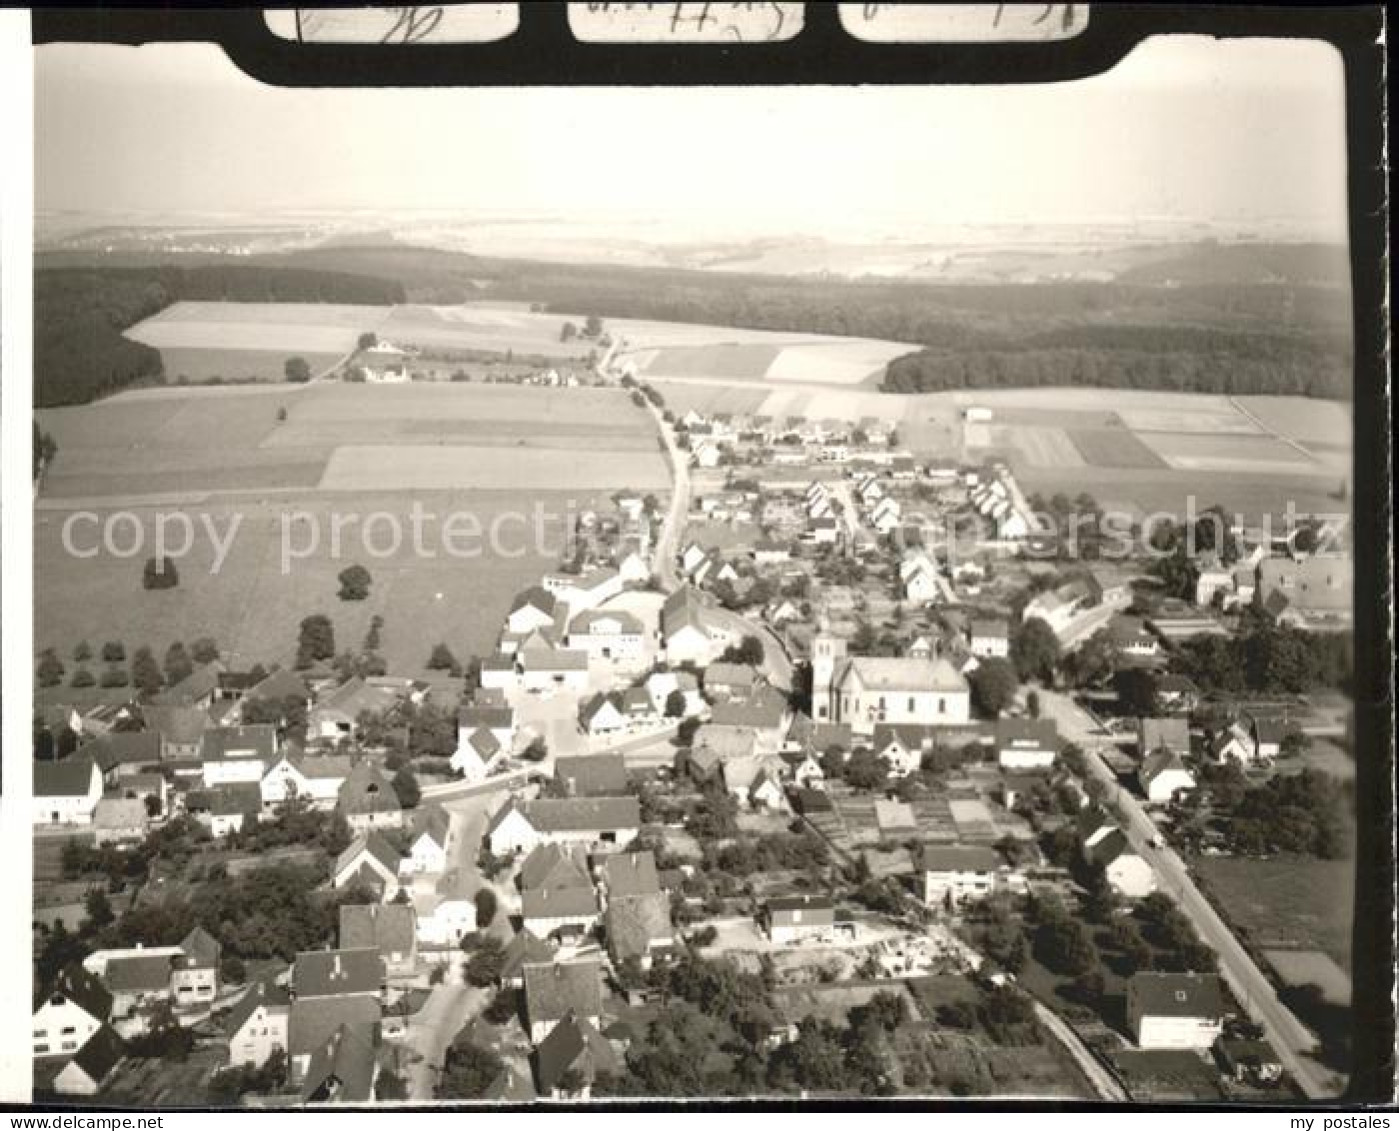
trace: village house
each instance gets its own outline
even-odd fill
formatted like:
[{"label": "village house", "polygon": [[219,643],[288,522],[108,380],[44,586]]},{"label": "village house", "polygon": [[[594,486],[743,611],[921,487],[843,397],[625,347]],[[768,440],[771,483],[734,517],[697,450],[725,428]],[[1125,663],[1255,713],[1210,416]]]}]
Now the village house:
[{"label": "village house", "polygon": [[558,616],[560,602],[557,597],[542,586],[534,586],[523,591],[514,598],[505,621],[506,633],[522,635],[537,629],[553,628],[557,619],[565,619]]},{"label": "village house", "polygon": [[762,916],[767,935],[774,945],[793,945],[809,942],[828,941],[835,936],[835,906],[828,897],[812,895],[793,895],[769,898],[763,909]]},{"label": "village house", "polygon": [[660,617],[661,637],[667,661],[674,666],[689,661],[703,667],[712,662],[729,643],[728,634],[713,623],[710,613],[698,591],[689,586],[683,586],[671,594],[663,604]]},{"label": "village house", "polygon": [[650,698],[653,711],[658,714],[666,714],[672,693],[679,691],[683,700],[682,717],[691,717],[702,713],[707,706],[700,691],[698,678],[693,672],[661,670],[650,673],[642,686]]},{"label": "village house", "polygon": [[89,1037],[53,1077],[50,1089],[60,1095],[95,1096],[110,1078],[125,1056],[125,1049],[119,1036],[111,1027],[103,1025]]},{"label": "village house", "polygon": [[1151,865],[1131,848],[1125,834],[1105,811],[1095,805],[1080,811],[1077,825],[1083,859],[1091,866],[1101,866],[1109,885],[1124,898],[1135,900],[1144,898],[1156,890],[1155,874]]},{"label": "village house", "polygon": [[201,777],[206,788],[227,784],[259,783],[275,760],[280,747],[276,727],[270,724],[257,724],[213,728],[203,733]]},{"label": "village house", "polygon": [[516,721],[514,709],[506,704],[488,704],[477,702],[463,705],[457,712],[457,731],[459,748],[472,734],[485,729],[496,741],[500,748],[508,749],[513,745],[516,734]]},{"label": "village house", "polygon": [[210,718],[205,707],[194,705],[146,706],[143,712],[146,728],[158,735],[160,744],[160,759],[164,762],[195,762],[201,757],[204,734],[210,725]]},{"label": "village house", "polygon": [[96,762],[105,782],[114,786],[123,779],[142,774],[160,772],[159,737],[151,731],[112,731],[81,745],[73,755],[61,761],[71,762],[76,758],[86,758]]},{"label": "village house", "polygon": [[783,746],[793,715],[790,705],[784,695],[767,684],[759,684],[751,695],[741,699],[726,699],[714,704],[708,724],[702,730],[713,735],[720,728],[733,728],[753,732],[755,753],[778,754]]},{"label": "village house", "polygon": [[402,699],[401,691],[390,685],[376,683],[360,677],[353,677],[317,700],[307,714],[306,733],[308,741],[335,742],[345,739],[354,740],[359,736],[362,716],[386,717],[397,709]]},{"label": "village house", "polygon": [[346,952],[372,948],[381,955],[388,978],[414,974],[417,960],[417,945],[415,913],[412,903],[391,902],[365,905],[341,905],[339,912],[339,944]]},{"label": "village house", "polygon": [[295,751],[289,753],[284,752],[268,770],[259,785],[264,808],[269,809],[294,798],[304,801],[316,810],[333,811],[339,798],[340,791],[354,764],[350,756],[338,755],[308,756]]},{"label": "village house", "polygon": [[[324,1059],[328,1043],[342,1029],[357,1034],[357,1043],[377,1046],[382,1020],[382,1008],[375,982],[382,982],[382,961],[374,950],[353,952],[313,952],[324,956],[325,961],[305,968],[302,978],[312,993],[294,992],[288,1024],[288,1081],[294,1086],[315,1093],[331,1078],[325,1074]],[[299,954],[293,970],[294,988],[296,970],[302,965]],[[338,977],[335,968],[334,957],[340,957]]]},{"label": "village house", "polygon": [[229,1056],[228,1067],[245,1066],[259,1069],[278,1048],[286,1052],[289,1043],[290,997],[286,990],[270,979],[260,979],[247,989],[233,1006],[225,1023]]},{"label": "village house", "polygon": [[595,1025],[570,1013],[557,1023],[539,1044],[534,1055],[534,1066],[539,1094],[556,1100],[582,1101],[591,1098],[593,1084],[601,1074],[615,1075],[625,1070],[624,1062],[609,1040],[600,1033]]},{"label": "village house", "polygon": [[451,823],[450,814],[439,805],[427,805],[412,812],[408,855],[399,860],[399,871],[401,875],[431,875],[443,873],[447,868]]},{"label": "village house", "polygon": [[159,692],[151,698],[151,704],[157,707],[175,706],[196,708],[205,713],[212,706],[218,692],[220,675],[225,669],[221,662],[215,661],[208,664],[199,665],[183,680]]},{"label": "village house", "polygon": [[1001,618],[978,618],[971,620],[968,629],[968,644],[971,654],[979,658],[1005,658],[1009,657],[1010,634],[1008,622]]},{"label": "village house", "polygon": [[1222,1033],[1224,1014],[1223,994],[1217,975],[1197,973],[1168,973],[1141,970],[1130,978],[1127,987],[1127,1013],[1128,1025],[1140,1049],[1210,1049]]},{"label": "village house", "polygon": [[337,858],[331,877],[331,887],[338,889],[359,887],[378,895],[382,901],[393,897],[399,887],[399,873],[401,854],[375,828],[357,835],[354,840]]},{"label": "village house", "polygon": [[482,727],[468,732],[464,737],[459,730],[458,743],[449,760],[449,767],[464,780],[470,782],[479,781],[486,777],[503,753],[503,747],[493,730]]},{"label": "village house", "polygon": [[594,754],[574,757],[558,757],[554,764],[554,778],[567,797],[619,797],[627,794],[628,782],[624,756],[620,754]]},{"label": "village house", "polygon": [[624,581],[618,570],[605,566],[593,568],[582,574],[559,573],[546,576],[542,582],[542,587],[566,605],[571,612],[578,613],[596,608],[623,591]]},{"label": "village house", "polygon": [[1186,719],[1177,717],[1145,717],[1138,720],[1138,750],[1143,758],[1159,750],[1165,750],[1183,757],[1188,756],[1191,750],[1188,723]]},{"label": "village house", "polygon": [[520,678],[520,684],[528,693],[559,690],[577,694],[587,690],[589,677],[587,653],[572,649],[537,647],[524,647],[519,651],[516,665]]},{"label": "village house", "polygon": [[1242,721],[1234,720],[1218,730],[1207,740],[1205,748],[1206,754],[1211,761],[1218,765],[1232,761],[1244,766],[1251,765],[1259,759],[1257,744],[1250,729]]},{"label": "village house", "polygon": [[744,808],[779,810],[786,809],[785,795],[781,786],[783,766],[779,757],[773,754],[729,758],[720,763],[720,773],[725,790]]},{"label": "village house", "polygon": [[605,694],[600,692],[582,704],[579,710],[579,719],[580,727],[584,733],[592,737],[601,737],[620,733],[627,729],[628,721],[624,713],[620,696],[614,693]]},{"label": "village house", "polygon": [[62,970],[46,993],[32,1015],[32,1052],[35,1057],[68,1056],[76,1053],[90,1037],[105,1025],[112,1012],[113,998],[98,976],[79,964],[73,963]]},{"label": "village house", "polygon": [[657,956],[670,952],[676,944],[671,918],[669,897],[660,890],[633,894],[612,893],[609,898],[604,919],[604,933],[608,952],[615,964],[635,960],[643,970],[649,970]]},{"label": "village house", "polygon": [[600,1024],[602,1015],[602,965],[595,960],[526,965],[523,969],[525,1000],[525,1017],[531,1042],[537,1047],[558,1024],[570,1015],[595,1027]]},{"label": "village house", "polygon": [[994,727],[997,760],[1002,770],[1014,772],[1021,771],[1046,770],[1052,768],[1058,756],[1059,740],[1057,729],[1052,720],[1005,718],[996,720]]},{"label": "village house", "polygon": [[503,951],[498,983],[501,988],[523,991],[525,967],[535,965],[552,965],[558,948],[553,944],[539,938],[527,930],[521,929],[512,936]]},{"label": "village house", "polygon": [[123,845],[143,841],[148,832],[150,820],[145,801],[138,798],[114,797],[103,797],[95,804],[93,816],[94,843],[100,847],[107,844]]},{"label": "village house", "polygon": [[295,957],[291,973],[290,988],[297,1003],[317,998],[341,998],[359,996],[378,1000],[383,991],[386,978],[386,966],[383,956],[375,945],[299,952]]},{"label": "village house", "polygon": [[1334,555],[1314,555],[1300,560],[1284,557],[1267,557],[1258,564],[1255,603],[1279,621],[1300,628],[1344,625],[1350,623],[1354,602],[1354,566],[1351,558]]},{"label": "village house", "polygon": [[813,654],[813,716],[817,722],[848,722],[856,733],[869,735],[880,722],[949,725],[966,725],[970,714],[970,693],[967,681],[947,660],[846,656],[846,641],[825,635],[815,638]]},{"label": "village house", "polygon": [[641,825],[639,803],[635,797],[586,797],[561,799],[543,798],[527,801],[509,800],[498,810],[487,828],[486,839],[490,851],[497,855],[530,850],[540,844],[552,843],[578,845],[584,847],[603,847],[624,844],[634,838]]},{"label": "village house", "polygon": [[97,805],[103,794],[103,777],[96,763],[89,757],[74,755],[60,761],[37,761],[33,763],[33,786],[32,805],[33,823],[37,825],[90,825]]},{"label": "village house", "polygon": [[185,810],[209,831],[211,836],[218,839],[256,823],[260,819],[263,807],[260,786],[255,783],[236,783],[217,786],[211,789],[192,791],[186,795]]},{"label": "village house", "polygon": [[1196,789],[1196,780],[1178,753],[1165,747],[1158,747],[1144,758],[1137,768],[1138,781],[1148,801],[1154,803],[1167,803],[1174,799],[1178,793]]},{"label": "village house", "polygon": [[431,892],[415,890],[411,898],[416,915],[416,935],[419,945],[427,947],[458,947],[462,938],[478,928],[474,898],[475,888],[472,875],[465,871],[454,869],[441,874]]},{"label": "village house", "polygon": [[567,648],[585,653],[592,659],[622,665],[643,662],[645,658],[645,630],[639,619],[631,613],[624,610],[592,609],[575,615],[569,626],[566,642]]},{"label": "village house", "polygon": [[966,845],[922,845],[919,857],[919,868],[922,874],[923,901],[927,906],[954,909],[1002,890],[1026,890],[1026,878],[1012,870],[998,851],[990,846]]}]

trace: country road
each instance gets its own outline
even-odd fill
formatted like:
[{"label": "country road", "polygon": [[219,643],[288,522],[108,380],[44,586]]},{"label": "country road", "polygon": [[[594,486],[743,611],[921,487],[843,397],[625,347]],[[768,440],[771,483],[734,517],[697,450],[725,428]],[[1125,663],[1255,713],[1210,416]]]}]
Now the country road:
[{"label": "country road", "polygon": [[1042,1003],[1035,999],[1033,1004],[1037,1016],[1042,1024],[1063,1044],[1094,1089],[1099,1099],[1115,1102],[1127,1102],[1130,1098],[1114,1076],[1103,1066],[1064,1020]]},{"label": "country road", "polygon": [[647,400],[647,406],[655,419],[660,436],[666,447],[672,470],[672,495],[669,508],[655,541],[653,568],[663,589],[668,592],[674,590],[680,582],[677,568],[678,542],[684,528],[690,505],[691,483],[688,455],[676,445],[672,428],[665,422],[662,410]]},{"label": "country road", "polygon": [[1040,692],[1042,715],[1054,720],[1062,736],[1083,749],[1088,772],[1106,787],[1109,806],[1118,817],[1131,847],[1154,867],[1161,890],[1173,898],[1204,941],[1218,956],[1221,975],[1249,1016],[1262,1027],[1289,1073],[1310,1099],[1335,1098],[1344,1088],[1344,1080],[1310,1056],[1318,1040],[1279,999],[1272,985],[1196,885],[1186,865],[1171,848],[1156,849],[1157,828],[1138,800],[1118,783],[1116,776],[1099,754],[1099,747],[1108,741],[1097,721],[1067,696],[1044,690]]}]

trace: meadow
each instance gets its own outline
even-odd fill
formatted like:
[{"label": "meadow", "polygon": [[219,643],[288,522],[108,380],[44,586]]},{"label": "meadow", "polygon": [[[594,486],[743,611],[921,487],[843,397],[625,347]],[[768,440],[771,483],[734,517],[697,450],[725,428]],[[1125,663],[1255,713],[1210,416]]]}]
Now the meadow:
[{"label": "meadow", "polygon": [[[331,384],[141,390],[80,407],[44,410],[38,416],[60,446],[35,505],[35,648],[54,647],[66,661],[78,641],[148,644],[160,655],[171,642],[210,634],[240,663],[289,661],[299,620],[313,611],[332,616],[340,647],[358,647],[374,614],[384,615],[383,652],[396,674],[421,674],[432,643],[444,639],[460,657],[489,650],[511,596],[556,564],[569,517],[620,488],[665,491],[669,478],[650,416],[618,389],[559,389],[471,384],[381,386]],[[181,584],[161,593],[142,589],[141,571],[157,513],[180,512],[223,531],[238,523],[231,548],[214,573],[216,549],[202,536],[177,563]],[[146,530],[147,548],[131,556],[74,557],[63,548],[63,522],[78,509],[92,509],[102,520],[115,511],[130,511]],[[351,521],[337,551],[330,543],[331,516],[392,515],[404,536],[395,548],[381,524],[373,538]],[[366,565],[375,579],[368,601],[339,602],[336,575],[353,561]],[[460,512],[481,535],[457,547],[472,556],[454,556],[437,534],[446,515]],[[411,540],[413,507],[430,515],[420,555]],[[284,545],[307,549],[313,525],[319,544],[283,571]],[[84,525],[80,550],[96,544],[95,527]],[[487,543],[494,523],[504,539],[493,551]]]}]

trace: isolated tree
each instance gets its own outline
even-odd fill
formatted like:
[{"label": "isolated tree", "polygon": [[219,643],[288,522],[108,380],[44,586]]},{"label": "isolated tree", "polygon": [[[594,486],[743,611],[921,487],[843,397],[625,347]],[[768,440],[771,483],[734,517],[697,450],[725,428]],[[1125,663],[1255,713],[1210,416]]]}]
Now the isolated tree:
[{"label": "isolated tree", "polygon": [[445,670],[450,671],[459,666],[455,657],[448,646],[440,642],[433,647],[427,666],[431,670]]},{"label": "isolated tree", "polygon": [[105,668],[100,679],[100,684],[103,688],[110,689],[128,686],[130,681],[126,670],[114,663]]},{"label": "isolated tree", "polygon": [[169,646],[164,658],[164,670],[166,681],[172,685],[176,684],[189,677],[194,672],[194,664],[183,643],[176,641]]},{"label": "isolated tree", "polygon": [[382,641],[381,636],[384,620],[381,615],[375,614],[371,618],[369,627],[363,645],[365,652],[376,652],[380,649]]},{"label": "isolated tree", "polygon": [[1033,680],[1052,681],[1060,654],[1060,646],[1054,631],[1046,621],[1038,617],[1032,617],[1018,625],[1011,640],[1011,660],[1021,681]]},{"label": "isolated tree", "polygon": [[684,718],[686,709],[686,696],[681,689],[675,688],[667,695],[664,705],[664,715],[668,718]]},{"label": "isolated tree", "polygon": [[584,334],[590,338],[598,338],[602,331],[603,325],[602,320],[597,314],[588,314],[585,319]]},{"label": "isolated tree", "polygon": [[483,887],[475,894],[474,901],[477,929],[482,930],[490,925],[497,913],[498,901],[494,891],[488,887]]},{"label": "isolated tree", "polygon": [[72,659],[78,663],[84,663],[91,659],[93,654],[91,646],[86,640],[82,640],[73,648]]},{"label": "isolated tree", "polygon": [[148,694],[154,694],[163,686],[164,680],[161,670],[150,648],[142,645],[133,655],[131,670],[132,681],[137,688]]},{"label": "isolated tree", "polygon": [[495,936],[485,936],[480,940],[480,944],[472,953],[465,967],[465,978],[469,984],[480,987],[490,986],[497,982],[500,976],[504,960],[503,945]]},{"label": "isolated tree", "polygon": [[99,930],[114,921],[115,916],[109,900],[102,888],[98,887],[91,887],[87,892],[84,898],[84,905],[87,921],[94,930]]},{"label": "isolated tree", "polygon": [[973,701],[979,713],[988,718],[996,718],[1013,702],[1018,683],[1015,669],[1007,660],[997,657],[990,657],[982,660],[969,678]]},{"label": "isolated tree", "polygon": [[366,568],[358,564],[353,564],[340,572],[338,580],[340,584],[338,595],[341,600],[350,601],[365,600],[369,595],[372,577]]},{"label": "isolated tree", "polygon": [[496,1053],[471,1042],[468,1031],[464,1029],[447,1049],[435,1092],[437,1099],[480,1099],[505,1068],[504,1063]]},{"label": "isolated tree", "polygon": [[276,417],[278,423],[284,422],[287,418],[287,411],[285,406],[278,406]]},{"label": "isolated tree", "polygon": [[371,349],[378,344],[378,339],[376,334],[371,331],[367,331],[360,334],[357,340],[357,347],[360,351]]},{"label": "isolated tree", "polygon": [[207,664],[219,660],[220,652],[216,642],[213,638],[205,636],[196,639],[190,646],[190,655],[196,664]]},{"label": "isolated tree", "polygon": [[301,669],[310,667],[317,662],[335,657],[335,641],[333,625],[328,617],[323,614],[314,614],[303,619],[300,624],[296,666]]},{"label": "isolated tree", "polygon": [[570,341],[576,337],[578,333],[578,328],[572,321],[565,321],[561,327],[560,336],[560,342],[566,342]]},{"label": "isolated tree", "polygon": [[44,649],[37,666],[36,676],[39,686],[47,688],[57,686],[62,683],[65,672],[64,665],[52,648]]},{"label": "isolated tree", "polygon": [[[288,358],[284,366],[284,374],[287,381],[294,383],[305,383],[309,381],[312,374],[308,362],[300,356]],[[285,420],[286,416],[286,411],[284,407],[279,407],[278,414],[278,421]]]},{"label": "isolated tree", "polygon": [[179,584],[179,575],[173,560],[167,558],[163,559],[152,557],[146,560],[143,572],[143,587],[148,590],[161,590],[173,588]]},{"label": "isolated tree", "polygon": [[421,799],[421,789],[417,780],[411,769],[405,765],[397,771],[391,781],[392,786],[401,804],[404,809],[412,809],[417,807]]},{"label": "isolated tree", "polygon": [[74,688],[89,688],[95,685],[96,680],[90,670],[85,666],[79,666],[74,672],[69,685]]}]

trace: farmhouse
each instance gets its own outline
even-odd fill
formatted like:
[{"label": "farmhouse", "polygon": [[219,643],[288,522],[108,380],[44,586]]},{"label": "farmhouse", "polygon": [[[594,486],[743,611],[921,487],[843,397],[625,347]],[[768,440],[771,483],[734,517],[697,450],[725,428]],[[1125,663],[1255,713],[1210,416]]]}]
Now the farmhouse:
[{"label": "farmhouse", "polygon": [[944,659],[847,657],[845,641],[829,636],[818,636],[813,645],[813,715],[817,722],[848,722],[856,734],[871,734],[878,723],[917,723],[956,726],[967,724],[970,711],[970,693],[966,679]]},{"label": "farmhouse", "polygon": [[487,844],[493,854],[528,851],[541,844],[571,844],[585,847],[623,844],[634,838],[641,825],[639,803],[635,797],[545,798],[522,802],[511,799],[497,811],[486,831]]},{"label": "farmhouse", "polygon": [[365,715],[385,716],[397,708],[401,700],[400,695],[393,687],[375,684],[358,676],[348,680],[316,702],[308,713],[306,733],[309,740],[332,742],[346,738],[353,739],[358,736],[361,718]]},{"label": "farmhouse", "polygon": [[542,587],[563,602],[571,612],[592,610],[623,591],[624,581],[619,571],[610,567],[597,567],[583,574],[555,574],[546,576],[542,582]]},{"label": "farmhouse", "polygon": [[96,845],[136,843],[144,839],[148,832],[149,818],[144,800],[137,798],[120,798],[102,798],[95,805],[93,816],[94,838]]},{"label": "farmhouse", "polygon": [[971,621],[968,628],[968,642],[971,654],[979,658],[1006,658],[1009,654],[1009,643],[1010,635],[1008,622],[1000,618],[978,618]]},{"label": "farmhouse", "polygon": [[998,719],[995,724],[995,740],[998,763],[1004,771],[1049,770],[1054,764],[1058,754],[1059,740],[1057,728],[1051,719]]},{"label": "farmhouse", "polygon": [[596,754],[574,757],[558,757],[554,764],[554,777],[568,797],[619,797],[626,793],[628,784],[624,756],[620,754]]},{"label": "farmhouse", "polygon": [[204,733],[202,748],[202,775],[205,788],[234,783],[259,783],[276,757],[280,746],[276,727],[270,724],[259,724],[213,728]]},{"label": "farmhouse", "polygon": [[630,663],[643,660],[645,631],[638,617],[623,610],[589,609],[575,616],[570,624],[565,645],[570,649],[585,653],[591,658],[619,663]]},{"label": "farmhouse", "polygon": [[397,891],[401,854],[378,831],[361,832],[337,859],[332,875],[331,886],[335,888],[363,887],[385,899]]},{"label": "farmhouse", "polygon": [[388,778],[372,763],[363,761],[353,767],[339,790],[337,808],[345,817],[352,830],[363,831],[375,828],[401,828],[404,813],[401,801]]},{"label": "farmhouse", "polygon": [[537,1047],[561,1021],[570,1016],[597,1027],[602,1017],[602,966],[597,960],[525,965],[523,969],[525,997],[525,1016],[531,1041]]},{"label": "farmhouse", "polygon": [[714,625],[698,591],[688,586],[683,586],[669,596],[662,607],[660,619],[661,637],[669,663],[677,665],[689,660],[701,666],[709,664],[728,643],[728,635]]},{"label": "farmhouse", "polygon": [[603,1036],[593,1024],[570,1013],[557,1024],[539,1044],[535,1057],[535,1070],[540,1094],[556,1100],[584,1100],[591,1097],[591,1088],[599,1075],[616,1074],[623,1070],[624,1063],[610,1041]]},{"label": "farmhouse", "polygon": [[63,969],[34,1012],[32,1019],[32,1053],[36,1057],[74,1054],[95,1032],[102,1028],[112,1012],[112,996],[96,975],[74,962]]},{"label": "farmhouse", "polygon": [[1148,801],[1155,803],[1164,803],[1173,800],[1178,793],[1196,788],[1195,778],[1185,765],[1179,754],[1165,747],[1158,747],[1142,761],[1137,770],[1138,781]]},{"label": "farmhouse", "polygon": [[194,705],[162,705],[146,707],[143,712],[146,728],[159,736],[161,761],[194,761],[200,757],[205,732],[211,722],[205,707]]},{"label": "farmhouse", "polygon": [[338,755],[306,756],[294,751],[282,754],[259,783],[264,807],[269,808],[293,798],[305,799],[313,808],[325,811],[334,810],[342,786],[354,765],[352,757]]},{"label": "farmhouse", "polygon": [[186,795],[185,809],[216,838],[221,838],[259,820],[262,812],[262,799],[259,785],[255,783],[234,783],[217,786],[207,790],[191,791]]},{"label": "farmhouse", "polygon": [[341,947],[349,952],[371,948],[380,953],[388,976],[412,975],[416,964],[417,950],[414,907],[410,902],[362,905],[342,905],[339,910],[339,940]]},{"label": "farmhouse", "polygon": [[1213,974],[1143,972],[1132,975],[1127,988],[1127,1014],[1129,1027],[1141,1049],[1210,1049],[1222,1032],[1224,1014],[1223,997],[1218,976]]},{"label": "farmhouse", "polygon": [[59,761],[34,761],[32,813],[34,824],[75,825],[88,825],[92,823],[94,812],[103,792],[103,779],[96,763],[89,757],[75,755]]},{"label": "farmhouse", "polygon": [[525,647],[519,654],[517,664],[521,685],[525,690],[534,692],[558,689],[579,693],[586,691],[588,684],[588,653],[569,649],[536,647]]}]

